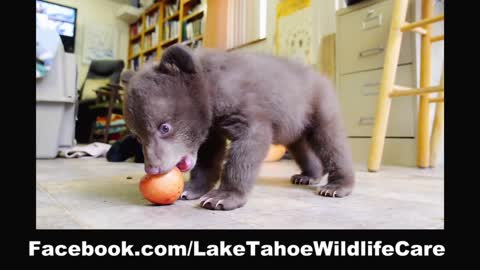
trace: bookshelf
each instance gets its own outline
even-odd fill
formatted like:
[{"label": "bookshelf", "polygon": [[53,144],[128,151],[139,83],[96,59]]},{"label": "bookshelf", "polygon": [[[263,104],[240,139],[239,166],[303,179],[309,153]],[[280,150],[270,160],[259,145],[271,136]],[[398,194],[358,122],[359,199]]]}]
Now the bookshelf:
[{"label": "bookshelf", "polygon": [[206,15],[207,9],[206,0],[161,0],[154,3],[143,12],[136,22],[130,25],[129,32],[128,61],[127,68],[137,70],[150,59],[159,60],[163,51],[173,44],[182,43],[193,48],[202,47],[204,38]]}]

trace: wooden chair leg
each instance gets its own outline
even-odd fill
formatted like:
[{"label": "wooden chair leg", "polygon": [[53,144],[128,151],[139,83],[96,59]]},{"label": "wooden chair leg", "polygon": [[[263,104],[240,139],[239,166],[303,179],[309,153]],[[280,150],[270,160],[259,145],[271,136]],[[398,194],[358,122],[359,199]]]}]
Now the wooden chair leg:
[{"label": "wooden chair leg", "polygon": [[[97,118],[96,116],[91,125],[91,128],[89,136],[89,142],[92,143],[96,140],[94,140],[96,130]],[[97,93],[96,100],[96,104],[100,103],[102,99],[101,96],[100,97]]]},{"label": "wooden chair leg", "polygon": [[373,131],[368,164],[368,171],[373,172],[378,171],[381,163],[383,152],[387,128],[391,102],[390,94],[393,89],[395,81],[395,76],[398,64],[403,33],[399,30],[405,22],[408,5],[408,0],[399,0],[394,2],[391,26],[386,50],[384,67],[377,104],[377,109],[374,128]]},{"label": "wooden chair leg", "polygon": [[110,93],[109,98],[108,112],[107,114],[106,123],[104,131],[104,140],[103,138],[104,143],[108,143],[109,134],[110,128],[111,119],[115,97],[114,93]]},{"label": "wooden chair leg", "polygon": [[[429,167],[430,157],[430,138],[429,134],[430,130],[430,105],[429,98],[430,94],[427,93],[420,95],[420,100],[418,116],[417,148],[417,166],[421,168],[425,168]],[[421,38],[421,46],[420,87],[422,88],[431,86],[431,31],[431,25],[428,24],[423,27],[427,31]],[[431,18],[433,14],[433,0],[422,0],[422,19]]]}]

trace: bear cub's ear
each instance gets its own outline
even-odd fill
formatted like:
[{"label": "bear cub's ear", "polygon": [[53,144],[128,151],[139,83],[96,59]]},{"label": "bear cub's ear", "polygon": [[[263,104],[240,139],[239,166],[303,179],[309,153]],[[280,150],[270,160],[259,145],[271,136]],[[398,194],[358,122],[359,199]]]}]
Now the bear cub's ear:
[{"label": "bear cub's ear", "polygon": [[160,63],[157,65],[156,69],[160,72],[168,74],[172,74],[176,72],[183,72],[188,74],[192,74],[197,72],[195,64],[190,48],[184,45],[177,44],[169,47],[165,51],[162,56]]}]

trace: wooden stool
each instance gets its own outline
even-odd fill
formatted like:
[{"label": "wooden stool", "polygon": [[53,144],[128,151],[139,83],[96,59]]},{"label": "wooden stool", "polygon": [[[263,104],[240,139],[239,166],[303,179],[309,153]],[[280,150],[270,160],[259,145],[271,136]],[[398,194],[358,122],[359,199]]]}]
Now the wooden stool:
[{"label": "wooden stool", "polygon": [[[373,172],[378,171],[381,163],[387,128],[391,102],[392,98],[403,96],[420,95],[420,100],[418,118],[417,145],[417,167],[424,168],[434,166],[441,137],[444,119],[444,86],[443,71],[440,85],[436,86],[430,86],[431,74],[431,49],[432,43],[444,40],[444,35],[436,36],[431,36],[431,24],[437,22],[444,20],[444,15],[437,16],[433,17],[433,0],[422,0],[422,20],[411,23],[405,22],[408,5],[408,0],[395,0],[394,5],[391,24],[384,65],[384,69],[379,93],[375,125],[373,131],[372,140],[368,164],[368,171]],[[412,88],[394,85],[395,81],[401,46],[403,32],[412,31],[422,35],[421,42],[420,88]],[[433,102],[437,103],[434,123],[431,138],[429,138],[429,105]],[[430,93],[438,92],[437,98],[431,98]]]}]

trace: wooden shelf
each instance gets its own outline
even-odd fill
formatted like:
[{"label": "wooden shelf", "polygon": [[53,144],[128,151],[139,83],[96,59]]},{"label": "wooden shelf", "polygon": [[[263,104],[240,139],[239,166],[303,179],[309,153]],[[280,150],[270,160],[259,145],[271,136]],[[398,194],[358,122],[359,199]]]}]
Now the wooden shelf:
[{"label": "wooden shelf", "polygon": [[168,21],[173,20],[179,17],[179,12],[177,11],[176,13],[170,16],[165,18],[165,21]]},{"label": "wooden shelf", "polygon": [[143,13],[148,14],[149,14],[154,12],[155,10],[159,11],[158,10],[160,3],[158,2],[156,3],[155,3],[151,6]]},{"label": "wooden shelf", "polygon": [[136,54],[131,57],[129,57],[129,60],[131,60],[140,56],[140,53],[138,53]]},{"label": "wooden shelf", "polygon": [[[146,49],[140,49],[140,52],[128,58],[127,69],[133,69],[133,61],[139,69],[144,64],[142,60],[146,56],[153,56],[153,53],[156,53],[155,59],[160,59],[162,52],[169,46],[174,44],[187,42],[192,44],[203,39],[203,35],[200,35],[193,37],[189,40],[182,42],[183,37],[183,26],[186,22],[190,22],[199,19],[205,20],[207,12],[206,5],[206,1],[196,0],[181,0],[178,8],[172,16],[166,16],[166,6],[169,2],[169,0],[158,0],[144,11],[136,22],[130,25],[130,32],[138,23],[139,31],[142,31],[134,36],[129,36],[129,44],[128,51],[130,56],[134,46],[138,46],[139,42],[142,42],[141,47],[143,47],[148,43],[144,42],[144,38],[154,38],[157,45]],[[165,22],[170,22],[172,21],[178,21],[178,36],[167,40],[162,40],[162,38]],[[153,16],[155,12],[159,12],[156,21],[151,21],[152,25],[148,29],[146,24],[148,16]],[[152,35],[153,31],[159,31],[158,36],[153,37]],[[191,14],[187,14],[190,12],[194,12]]]},{"label": "wooden shelf", "polygon": [[186,44],[190,43],[195,42],[195,41],[203,39],[203,35],[198,35],[190,39],[189,39],[182,41],[188,43]]},{"label": "wooden shelf", "polygon": [[176,37],[171,39],[170,39],[162,42],[161,45],[162,47],[168,45],[173,44],[171,43],[176,43],[178,41],[178,37]]},{"label": "wooden shelf", "polygon": [[201,4],[201,0],[185,0],[181,3],[183,4],[183,8],[186,9],[190,9],[198,4]]},{"label": "wooden shelf", "polygon": [[154,51],[158,48],[158,46],[154,46],[150,48],[143,51],[143,54],[147,54]]},{"label": "wooden shelf", "polygon": [[186,22],[194,20],[199,18],[203,16],[203,10],[197,12],[196,13],[190,14],[184,17],[183,20],[184,21]]},{"label": "wooden shelf", "polygon": [[146,29],[144,32],[146,34],[154,30],[155,30],[157,25],[156,24],[152,26],[151,27]]},{"label": "wooden shelf", "polygon": [[130,39],[132,41],[134,41],[140,38],[141,37],[141,33],[138,34]]}]

